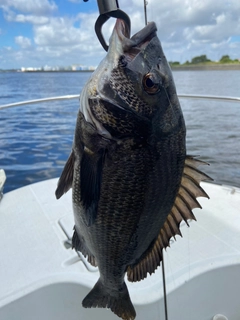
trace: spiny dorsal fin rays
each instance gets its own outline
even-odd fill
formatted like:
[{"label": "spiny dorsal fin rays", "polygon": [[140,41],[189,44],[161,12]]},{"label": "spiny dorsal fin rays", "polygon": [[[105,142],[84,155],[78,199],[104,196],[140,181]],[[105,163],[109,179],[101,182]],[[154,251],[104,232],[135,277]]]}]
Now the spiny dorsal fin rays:
[{"label": "spiny dorsal fin rays", "polygon": [[184,201],[184,197],[183,199],[180,194],[178,194],[175,200],[174,206],[177,208],[183,219],[186,222],[186,224],[188,219],[195,219],[195,218],[191,210],[192,209],[188,203]]},{"label": "spiny dorsal fin rays", "polygon": [[170,226],[172,234],[174,234],[174,238],[175,240],[175,235],[179,235],[182,236],[181,232],[179,228],[180,223],[182,219],[180,218],[178,221],[177,219],[173,213],[172,214],[172,210],[168,217],[166,221],[166,223]]},{"label": "spiny dorsal fin rays", "polygon": [[210,177],[196,168],[193,167],[185,164],[184,170],[184,174],[185,174],[192,177],[195,180],[199,182],[202,181],[209,180],[213,180]]},{"label": "spiny dorsal fin rays", "polygon": [[190,194],[196,198],[199,197],[205,197],[209,198],[205,191],[200,187],[199,182],[198,182],[192,178],[192,177],[185,174],[184,173],[181,181],[181,185],[185,187],[185,188]]},{"label": "spiny dorsal fin rays", "polygon": [[192,209],[197,208],[201,208],[201,206],[196,199],[198,197],[209,197],[206,193],[200,186],[200,181],[211,180],[211,178],[196,168],[200,165],[206,165],[207,163],[190,156],[186,156],[185,165],[180,187],[173,206],[153,246],[147,250],[138,264],[128,267],[127,272],[128,280],[133,282],[142,280],[147,277],[147,273],[152,274],[160,264],[162,260],[162,250],[170,245],[170,239],[178,234],[178,235],[182,236],[180,229],[180,223],[184,220],[189,227],[188,220],[197,220],[192,212]]},{"label": "spiny dorsal fin rays", "polygon": [[182,185],[181,184],[178,194],[181,195],[182,199],[183,197],[185,201],[186,202],[190,205],[191,209],[198,208],[202,208],[201,206],[194,196]]},{"label": "spiny dorsal fin rays", "polygon": [[[206,162],[198,159],[195,157],[197,156],[187,155],[185,161],[185,166],[187,165],[192,167],[195,168],[196,168],[201,165],[210,165]],[[211,177],[210,180],[212,180]]]}]

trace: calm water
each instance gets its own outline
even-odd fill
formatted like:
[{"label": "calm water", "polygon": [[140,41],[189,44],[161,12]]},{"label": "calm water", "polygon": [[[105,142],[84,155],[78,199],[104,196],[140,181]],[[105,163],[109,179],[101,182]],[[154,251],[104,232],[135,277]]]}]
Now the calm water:
[{"label": "calm water", "polygon": [[[5,169],[7,176],[5,192],[38,181],[59,176],[71,149],[77,111],[79,106],[77,100],[62,102],[54,102],[13,108],[0,111],[0,168]],[[240,103],[180,99],[187,127],[187,144],[188,154],[198,155],[212,165],[203,169],[218,183],[222,183],[240,187]],[[90,73],[0,73],[0,105],[26,100],[69,94],[79,94]],[[233,96],[240,96],[240,71],[178,71],[173,73],[178,93],[214,95]]]}]

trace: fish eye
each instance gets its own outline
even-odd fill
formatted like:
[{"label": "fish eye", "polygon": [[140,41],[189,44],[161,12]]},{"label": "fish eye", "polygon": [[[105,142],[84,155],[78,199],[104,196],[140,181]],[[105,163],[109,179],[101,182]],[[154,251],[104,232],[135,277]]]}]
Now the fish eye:
[{"label": "fish eye", "polygon": [[143,78],[143,86],[145,91],[150,94],[154,94],[158,92],[159,90],[159,83],[156,78],[154,74],[152,73],[147,73]]}]

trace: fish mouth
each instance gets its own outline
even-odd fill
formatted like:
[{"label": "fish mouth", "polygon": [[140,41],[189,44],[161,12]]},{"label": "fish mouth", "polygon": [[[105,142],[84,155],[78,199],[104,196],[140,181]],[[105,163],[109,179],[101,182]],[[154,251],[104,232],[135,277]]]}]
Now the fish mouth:
[{"label": "fish mouth", "polygon": [[128,58],[130,60],[134,59],[138,53],[144,50],[152,39],[156,36],[157,28],[155,23],[153,22],[148,23],[144,28],[135,34],[130,38],[130,31],[128,26],[125,21],[121,19],[117,19],[116,23],[115,28],[118,38],[121,43],[122,49],[124,53]]}]

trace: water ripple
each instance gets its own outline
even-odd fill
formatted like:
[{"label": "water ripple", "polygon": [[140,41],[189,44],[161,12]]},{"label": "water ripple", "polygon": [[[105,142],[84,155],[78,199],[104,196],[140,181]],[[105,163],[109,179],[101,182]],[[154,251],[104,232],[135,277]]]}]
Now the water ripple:
[{"label": "water ripple", "polygon": [[[79,104],[77,100],[33,105],[0,111],[0,167],[6,170],[7,178],[5,192],[35,182],[59,176],[71,150],[76,118]],[[218,183],[240,186],[240,105],[237,103],[180,99],[187,127],[187,144],[188,154],[200,155],[201,159],[211,163],[203,169]],[[80,73],[58,74],[42,74],[5,74],[6,78],[2,80],[0,75],[0,81],[3,85],[0,90],[0,104],[40,98],[44,97],[79,93],[89,75]],[[219,76],[220,73],[198,72],[192,71],[188,72],[178,72],[174,74],[178,91],[182,93],[191,93],[238,96],[239,94],[240,72],[231,72],[231,76]]]}]

